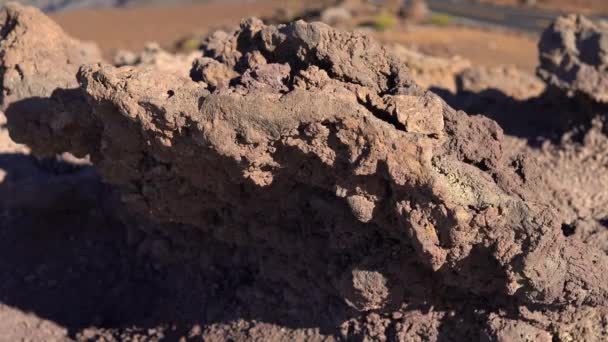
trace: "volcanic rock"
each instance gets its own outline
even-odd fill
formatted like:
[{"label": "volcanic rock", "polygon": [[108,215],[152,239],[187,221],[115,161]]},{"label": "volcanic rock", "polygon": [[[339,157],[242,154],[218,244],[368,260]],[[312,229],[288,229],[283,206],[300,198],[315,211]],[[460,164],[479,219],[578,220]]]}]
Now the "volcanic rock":
[{"label": "volcanic rock", "polygon": [[570,95],[583,95],[594,101],[601,103],[608,103],[608,78],[607,74],[608,66],[608,24],[602,21],[594,22],[581,15],[568,15],[557,18],[543,34],[539,43],[540,59],[540,65],[538,69],[538,75],[550,85],[559,89]]},{"label": "volcanic rock", "polygon": [[[162,251],[152,254],[158,258],[190,257],[212,246],[226,246],[243,254],[232,262],[245,264],[283,300],[316,325],[331,325],[340,316],[346,324],[344,337],[386,338],[392,328],[386,315],[418,303],[436,303],[442,312],[408,309],[395,336],[408,336],[409,327],[427,331],[427,337],[438,340],[440,321],[447,325],[453,308],[463,309],[473,303],[493,303],[487,309],[508,310],[518,317],[518,308],[542,309],[558,316],[570,306],[598,310],[608,305],[608,258],[604,252],[563,236],[561,217],[533,196],[533,184],[521,181],[516,169],[503,161],[503,132],[493,120],[453,110],[436,95],[417,86],[398,57],[365,35],[339,31],[323,24],[298,21],[287,25],[269,26],[250,18],[236,32],[214,34],[203,48],[205,65],[230,75],[213,87],[207,87],[213,73],[196,67],[198,80],[152,66],[117,67],[84,61],[77,72],[67,63],[57,63],[54,74],[72,73],[78,79],[78,107],[61,90],[45,94],[21,92],[18,102],[5,98],[9,130],[40,155],[64,152],[87,153],[105,181],[119,190],[146,241],[161,241]],[[525,328],[529,336],[546,338],[554,328],[545,321],[515,322],[488,314],[484,322],[490,335],[509,337],[516,330]],[[19,48],[31,46],[29,35],[14,30],[18,23],[1,29],[18,42],[2,48],[16,56],[6,66],[38,63]],[[45,90],[74,86],[49,79],[23,79],[23,84],[41,82]],[[63,56],[53,46],[37,45],[37,53]],[[479,334],[461,326],[454,330],[470,338]],[[32,96],[54,104],[41,109]],[[3,74],[5,87],[11,74]]]}]

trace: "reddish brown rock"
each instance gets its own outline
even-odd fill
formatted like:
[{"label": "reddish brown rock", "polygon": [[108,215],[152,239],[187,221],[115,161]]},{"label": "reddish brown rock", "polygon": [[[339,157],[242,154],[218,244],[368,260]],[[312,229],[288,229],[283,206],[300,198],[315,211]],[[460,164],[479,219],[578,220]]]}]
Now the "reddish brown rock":
[{"label": "reddish brown rock", "polygon": [[11,3],[4,6],[0,12],[0,22],[3,28],[0,39],[0,52],[3,57],[1,76],[3,81],[2,88],[2,108],[16,101],[32,97],[49,97],[56,88],[68,89],[77,87],[76,72],[82,64],[96,62],[101,60],[100,52],[95,45],[78,41],[66,35],[59,26],[37,9],[30,7],[24,7],[15,3]]},{"label": "reddish brown rock", "polygon": [[577,95],[581,94],[594,101],[602,103],[608,103],[608,79],[606,72],[608,65],[608,24],[602,21],[594,22],[581,15],[567,15],[559,18],[544,32],[539,43],[540,63],[538,70],[538,75],[550,85],[558,88],[570,95]]},{"label": "reddish brown rock", "polygon": [[[40,154],[63,152],[89,153],[102,178],[121,192],[123,202],[141,222],[142,252],[163,259],[187,259],[212,246],[226,246],[243,254],[233,263],[248,266],[257,279],[277,291],[274,296],[314,324],[338,328],[337,321],[347,322],[343,338],[387,339],[387,335],[410,337],[409,327],[432,340],[448,333],[439,326],[456,325],[451,335],[470,338],[479,336],[479,303],[486,303],[488,311],[513,310],[518,306],[544,309],[559,316],[568,305],[597,310],[608,305],[608,258],[603,252],[563,237],[560,218],[547,206],[530,199],[526,182],[502,182],[497,180],[522,177],[503,163],[503,132],[494,121],[453,110],[433,93],[423,91],[410,78],[404,65],[381,45],[363,35],[338,31],[319,23],[295,22],[287,25],[267,26],[252,18],[231,34],[214,34],[203,49],[208,63],[230,75],[230,81],[211,89],[193,79],[152,67],[119,68],[101,64],[85,64],[76,73],[82,100],[75,111],[72,102],[58,91],[45,99],[57,105],[40,112],[28,96],[8,106],[9,129]],[[487,323],[492,336],[507,336],[522,326],[539,336],[552,327],[538,321],[534,327],[526,323],[496,318]],[[399,327],[391,328],[391,312],[406,309]],[[468,324],[458,326],[453,318],[456,308]],[[43,147],[37,142],[41,131],[49,133]],[[53,125],[67,114],[69,124]],[[440,313],[427,313],[436,304]]]}]

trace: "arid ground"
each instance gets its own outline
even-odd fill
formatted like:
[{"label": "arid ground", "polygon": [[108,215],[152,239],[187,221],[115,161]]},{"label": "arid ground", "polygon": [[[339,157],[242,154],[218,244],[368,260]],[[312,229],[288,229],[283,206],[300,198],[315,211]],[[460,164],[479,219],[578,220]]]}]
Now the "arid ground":
[{"label": "arid ground", "polygon": [[[35,9],[12,4],[0,11],[0,341],[526,341],[604,341],[608,336],[608,136],[605,122],[608,111],[608,26],[579,16],[562,16],[539,35],[501,28],[432,21],[398,23],[385,30],[287,21],[282,7],[307,19],[328,18],[328,12],[306,11],[306,4],[276,0],[179,6],[67,11],[46,15]],[[583,4],[602,14],[602,1]],[[557,6],[559,2],[537,1],[538,8]],[[329,11],[334,18],[344,18],[343,8]]]},{"label": "arid ground", "polygon": [[[238,23],[241,18],[256,16],[262,18],[273,16],[278,7],[284,6],[285,1],[277,0],[267,0],[254,3],[233,3],[200,5],[173,7],[90,10],[76,10],[55,14],[51,16],[71,35],[79,39],[94,41],[100,46],[106,57],[111,57],[119,49],[141,50],[145,43],[154,41],[169,49],[180,39],[195,33],[205,33],[216,29],[229,27]],[[512,64],[532,72],[538,63],[536,48],[537,39],[527,34],[499,30],[445,27],[415,27],[410,30],[395,32],[379,33],[377,38],[385,42],[394,42],[414,47],[419,50],[433,55],[446,56],[460,55],[482,65],[499,65]]]}]

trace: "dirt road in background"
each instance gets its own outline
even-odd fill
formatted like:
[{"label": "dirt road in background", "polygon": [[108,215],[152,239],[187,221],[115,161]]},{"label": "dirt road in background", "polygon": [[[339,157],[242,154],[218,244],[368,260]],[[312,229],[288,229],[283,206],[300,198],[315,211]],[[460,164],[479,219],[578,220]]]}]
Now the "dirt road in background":
[{"label": "dirt road in background", "polygon": [[524,1],[518,0],[477,0],[477,2],[494,4],[499,5],[518,6],[526,8],[536,8],[546,10],[569,12],[574,12],[597,15],[599,14],[606,15],[608,14],[608,2],[604,0],[541,0],[535,1],[535,4],[531,6],[521,6]]},{"label": "dirt road in background", "polygon": [[272,15],[286,1],[278,0],[261,0],[254,3],[236,3],[232,2],[172,7],[153,7],[118,9],[88,10],[76,10],[53,14],[52,18],[58,22],[68,33],[80,39],[95,41],[104,50],[106,57],[111,56],[112,52],[121,49],[140,50],[146,42],[155,41],[165,46],[169,46],[179,38],[194,32],[206,32],[215,29],[238,24],[241,18],[254,16],[265,17]]},{"label": "dirt road in background", "polygon": [[[118,49],[141,50],[146,42],[155,41],[166,47],[171,47],[177,39],[195,33],[203,33],[218,29],[237,25],[241,18],[255,16],[263,18],[272,16],[279,6],[286,4],[281,0],[267,0],[254,3],[218,3],[178,7],[94,10],[77,10],[51,15],[70,35],[80,39],[94,41],[100,45],[106,58],[111,58]],[[442,56],[460,55],[478,64],[492,66],[510,64],[532,72],[537,64],[536,40],[533,36],[505,31],[459,27],[431,27],[414,29],[398,30],[375,34],[379,40],[389,43],[400,43],[414,47],[426,53]]]},{"label": "dirt road in background", "polygon": [[390,32],[377,34],[377,38],[386,43],[399,43],[416,49],[428,54],[443,57],[458,55],[470,60],[476,65],[494,66],[511,65],[533,73],[538,63],[536,44],[536,38],[531,35],[516,33],[505,31],[487,30],[465,27],[430,27],[410,32]]}]

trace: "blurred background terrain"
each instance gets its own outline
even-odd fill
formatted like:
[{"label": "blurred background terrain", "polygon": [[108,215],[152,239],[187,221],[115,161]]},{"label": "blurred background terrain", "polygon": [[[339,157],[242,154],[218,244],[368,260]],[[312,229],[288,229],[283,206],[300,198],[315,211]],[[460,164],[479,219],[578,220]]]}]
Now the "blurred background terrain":
[{"label": "blurred background terrain", "polygon": [[36,6],[48,13],[71,35],[79,39],[93,41],[101,47],[106,58],[110,59],[120,50],[142,50],[147,42],[155,42],[168,51],[196,47],[195,39],[218,29],[227,29],[237,24],[241,18],[255,16],[274,23],[300,18],[308,20],[321,20],[341,28],[365,30],[384,42],[401,44],[421,52],[442,57],[461,56],[477,64],[493,66],[509,64],[528,71],[533,71],[537,63],[535,48],[538,33],[554,18],[563,11],[573,11],[600,16],[608,12],[608,2],[600,0],[364,0],[313,0],[309,1],[291,0],[168,0],[24,0],[18,2]]},{"label": "blurred background terrain", "polygon": [[322,20],[339,27],[366,30],[384,42],[401,44],[418,51],[443,57],[458,55],[482,65],[497,65],[510,64],[529,71],[533,70],[537,64],[535,51],[536,37],[551,20],[564,11],[572,11],[599,16],[608,13],[608,2],[601,0],[378,0],[313,0],[309,1],[291,0],[167,0],[24,0],[19,2],[39,7],[49,14],[71,35],[80,39],[93,41],[100,45],[107,59],[112,58],[117,51],[125,49],[139,51],[149,42],[155,42],[165,49],[172,51],[185,46],[196,47],[191,38],[201,36],[217,29],[226,29],[237,24],[241,18],[255,16],[271,22],[285,22],[292,19]]}]

